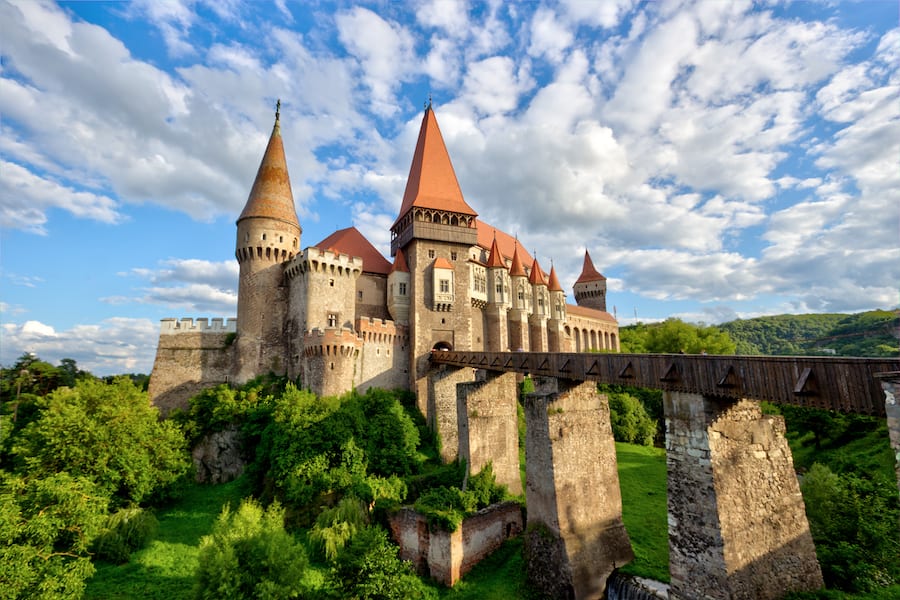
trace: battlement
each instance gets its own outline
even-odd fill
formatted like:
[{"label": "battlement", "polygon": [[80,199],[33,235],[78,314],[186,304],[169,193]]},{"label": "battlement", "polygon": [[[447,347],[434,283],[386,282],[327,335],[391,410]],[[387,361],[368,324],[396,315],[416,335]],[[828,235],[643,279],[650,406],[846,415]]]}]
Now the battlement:
[{"label": "battlement", "polygon": [[309,271],[341,275],[350,275],[359,276],[363,269],[363,258],[342,253],[329,249],[322,249],[315,247],[307,247],[303,252],[292,259],[286,264],[285,273],[290,278]]},{"label": "battlement", "polygon": [[315,328],[307,331],[304,337],[304,355],[309,356],[320,355],[353,356],[358,352],[361,342],[356,333],[349,328],[323,329]]},{"label": "battlement", "polygon": [[189,333],[236,333],[237,329],[237,318],[231,318],[226,319],[220,318],[199,318],[195,319],[191,318],[167,318],[160,321],[160,335],[169,335]]}]

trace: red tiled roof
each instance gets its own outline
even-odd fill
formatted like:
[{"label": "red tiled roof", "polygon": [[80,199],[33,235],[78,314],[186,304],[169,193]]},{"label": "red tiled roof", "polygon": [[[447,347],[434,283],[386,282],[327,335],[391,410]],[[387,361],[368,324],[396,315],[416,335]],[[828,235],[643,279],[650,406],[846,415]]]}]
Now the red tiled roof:
[{"label": "red tiled roof", "polygon": [[583,283],[607,279],[602,274],[598,272],[594,266],[589,254],[586,249],[582,273],[581,274],[575,283]]},{"label": "red tiled roof", "polygon": [[407,182],[406,188],[397,221],[414,207],[444,210],[473,216],[478,215],[464,200],[459,184],[432,108],[429,106],[425,111]]},{"label": "red tiled roof", "polygon": [[491,245],[490,251],[487,263],[487,267],[501,267],[506,268],[506,266],[497,244],[496,236],[495,236]]},{"label": "red tiled roof", "polygon": [[397,272],[403,272],[408,273],[410,272],[403,253],[402,249],[398,248],[396,253],[394,262],[390,270],[390,273]]},{"label": "red tiled roof", "polygon": [[247,201],[237,221],[247,218],[258,217],[277,219],[300,228],[296,213],[280,130],[279,116],[276,112],[276,121]]},{"label": "red tiled roof", "polygon": [[518,246],[516,245],[513,252],[512,261],[510,268],[510,276],[526,276],[525,270],[522,266],[518,253]]},{"label": "red tiled roof", "polygon": [[363,258],[363,271],[365,272],[388,275],[392,266],[390,262],[382,256],[372,244],[354,227],[349,227],[333,233],[314,246],[318,248],[339,251],[337,252]]},{"label": "red tiled roof", "polygon": [[580,306],[577,305],[567,304],[566,307],[567,314],[574,316],[584,317],[613,322],[614,324],[616,322],[615,318],[608,312]]},{"label": "red tiled roof", "polygon": [[549,277],[549,291],[557,292],[564,291],[558,279],[558,277],[555,271],[555,266],[551,265],[551,269]]},{"label": "red tiled roof", "polygon": [[517,246],[520,256],[521,263],[525,265],[532,265],[533,259],[524,247],[520,246],[514,237],[501,230],[494,227],[476,218],[477,239],[476,243],[478,246],[487,250],[491,248],[494,240],[496,240],[498,247],[504,259],[511,259]]},{"label": "red tiled roof", "polygon": [[453,270],[453,265],[449,261],[442,257],[437,257],[433,263],[433,268],[437,268]]},{"label": "red tiled roof", "polygon": [[531,271],[529,275],[529,282],[533,285],[542,285],[546,286],[547,284],[539,265],[538,261],[535,259],[532,265]]}]

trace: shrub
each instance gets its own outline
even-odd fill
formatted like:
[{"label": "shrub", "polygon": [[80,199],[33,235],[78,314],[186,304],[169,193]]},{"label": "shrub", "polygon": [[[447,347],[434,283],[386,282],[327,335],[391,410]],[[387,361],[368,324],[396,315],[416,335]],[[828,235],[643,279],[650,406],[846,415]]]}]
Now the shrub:
[{"label": "shrub", "polygon": [[107,561],[120,564],[128,562],[132,552],[144,547],[156,532],[158,528],[158,522],[155,516],[150,512],[140,508],[121,509],[107,517],[105,525],[92,545],[92,549],[96,557]]},{"label": "shrub", "polygon": [[625,393],[612,392],[608,394],[610,413],[610,418],[614,437],[616,441],[638,444],[648,446],[652,445],[657,428],[656,422],[649,416],[642,403],[632,395]]},{"label": "shrub", "polygon": [[333,561],[351,538],[367,524],[367,518],[366,509],[358,499],[351,497],[345,497],[333,508],[324,510],[317,518],[315,524],[309,534],[309,539],[326,560]]},{"label": "shrub", "polygon": [[230,599],[259,598],[263,599],[302,598],[305,590],[301,579],[308,563],[303,547],[284,530],[284,510],[275,502],[265,511],[255,500],[244,500],[234,514],[226,505],[215,524],[212,534],[201,538],[195,597],[202,599]]}]

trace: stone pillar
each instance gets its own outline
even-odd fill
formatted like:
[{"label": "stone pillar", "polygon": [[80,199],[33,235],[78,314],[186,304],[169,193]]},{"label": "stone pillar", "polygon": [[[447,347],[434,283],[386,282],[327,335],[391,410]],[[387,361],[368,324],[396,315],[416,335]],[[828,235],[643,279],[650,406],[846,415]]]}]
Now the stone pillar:
[{"label": "stone pillar", "polygon": [[664,398],[668,479],[668,512],[671,584],[670,599],[776,599],[791,591],[809,591],[822,588],[823,581],[785,433],[784,418],[763,415],[757,402],[710,398],[697,394],[666,392]]},{"label": "stone pillar", "polygon": [[547,318],[536,314],[533,314],[528,317],[530,351],[535,352],[548,352],[548,347]]},{"label": "stone pillar", "polygon": [[509,344],[509,350],[514,352],[517,351],[530,351],[529,338],[529,329],[527,316],[523,310],[513,309],[508,312],[509,318],[508,322]]},{"label": "stone pillar", "polygon": [[900,372],[892,372],[878,376],[883,390],[885,394],[885,406],[887,422],[890,444],[895,456],[895,467],[898,486],[898,491],[900,491]]},{"label": "stone pillar", "polygon": [[485,325],[484,340],[484,346],[486,351],[491,352],[504,352],[509,351],[509,336],[507,314],[507,309],[502,306],[496,306],[489,304],[484,310]]},{"label": "stone pillar", "polygon": [[430,428],[438,434],[440,443],[440,453],[442,459],[446,464],[457,459],[459,446],[456,385],[460,383],[469,382],[475,380],[475,370],[467,367],[462,368],[446,365],[440,365],[429,372],[427,376],[427,405],[426,420]]},{"label": "stone pillar", "polygon": [[518,446],[517,409],[517,389],[516,374],[487,372],[484,380],[457,384],[457,401],[459,458],[466,461],[470,474],[476,474],[490,461],[497,484],[507,485],[510,493],[518,495],[522,493]]},{"label": "stone pillar", "polygon": [[615,450],[607,398],[597,393],[596,383],[547,378],[535,378],[536,391],[525,398],[526,424],[526,484],[527,518],[525,553],[529,583],[544,595],[555,598],[601,598],[604,593],[606,580],[612,571],[633,559],[633,552],[622,519],[622,506]]}]

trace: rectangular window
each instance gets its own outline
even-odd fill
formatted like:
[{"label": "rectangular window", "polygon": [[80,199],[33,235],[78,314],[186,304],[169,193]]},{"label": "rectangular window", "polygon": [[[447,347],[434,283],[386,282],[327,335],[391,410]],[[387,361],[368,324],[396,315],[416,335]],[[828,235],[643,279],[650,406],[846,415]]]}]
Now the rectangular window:
[{"label": "rectangular window", "polygon": [[496,294],[498,295],[502,295],[502,283],[500,282],[499,281],[496,285]]},{"label": "rectangular window", "polygon": [[441,279],[439,282],[439,286],[441,294],[442,293],[449,293],[449,280],[445,279]]},{"label": "rectangular window", "polygon": [[358,292],[357,290],[357,297],[358,301],[362,301],[363,299],[363,291],[359,290]]},{"label": "rectangular window", "polygon": [[453,251],[451,253],[451,260],[457,260],[457,252]]},{"label": "rectangular window", "polygon": [[428,252],[428,257],[431,259],[435,258],[435,253],[434,249],[429,249]]},{"label": "rectangular window", "polygon": [[400,282],[399,284],[398,282],[399,290],[399,295],[405,296],[407,292],[406,288],[407,284],[404,282]]},{"label": "rectangular window", "polygon": [[329,314],[328,315],[328,326],[334,328],[332,327],[336,327],[337,323],[337,315],[332,313],[331,313]]}]

